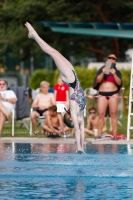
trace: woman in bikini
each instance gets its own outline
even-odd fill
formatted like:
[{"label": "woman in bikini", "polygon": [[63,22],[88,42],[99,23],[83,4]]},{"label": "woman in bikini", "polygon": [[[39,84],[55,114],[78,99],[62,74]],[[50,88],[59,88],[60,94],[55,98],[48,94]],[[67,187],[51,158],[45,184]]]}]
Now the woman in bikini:
[{"label": "woman in bikini", "polygon": [[107,108],[109,108],[109,112],[110,114],[112,127],[114,136],[114,140],[116,140],[117,128],[117,117],[118,99],[118,95],[119,91],[122,86],[122,79],[120,71],[115,67],[117,58],[114,54],[110,54],[107,59],[107,63],[111,63],[111,67],[109,71],[109,74],[107,74],[107,68],[104,66],[99,69],[95,78],[93,87],[99,91],[98,106],[99,121],[98,122],[98,138],[101,138],[102,128],[103,130],[104,119]]},{"label": "woman in bikini", "polygon": [[50,46],[44,41],[42,40],[32,26],[27,22],[26,22],[25,26],[26,26],[29,32],[28,37],[34,39],[38,44],[43,51],[52,57],[57,67],[60,72],[60,76],[63,82],[65,82],[69,87],[70,110],[71,116],[73,122],[77,144],[77,153],[84,153],[84,122],[83,113],[85,106],[86,103],[84,93],[82,89],[79,81],[75,71],[73,67],[70,62],[57,51]]}]

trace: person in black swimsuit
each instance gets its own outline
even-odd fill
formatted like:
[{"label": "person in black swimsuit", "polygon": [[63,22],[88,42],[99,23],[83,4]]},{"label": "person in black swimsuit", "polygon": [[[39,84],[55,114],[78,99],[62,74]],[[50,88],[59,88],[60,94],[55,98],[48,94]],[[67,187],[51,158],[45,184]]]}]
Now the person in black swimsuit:
[{"label": "person in black swimsuit", "polygon": [[83,91],[81,87],[75,71],[71,63],[63,56],[56,50],[54,49],[50,46],[43,40],[42,40],[32,26],[27,22],[25,24],[29,32],[28,36],[36,41],[42,50],[46,53],[52,57],[57,67],[60,72],[60,76],[63,81],[68,84],[69,88],[70,110],[72,120],[74,125],[75,133],[77,144],[77,153],[84,153],[84,124],[83,111],[86,103],[85,100],[85,96]]}]

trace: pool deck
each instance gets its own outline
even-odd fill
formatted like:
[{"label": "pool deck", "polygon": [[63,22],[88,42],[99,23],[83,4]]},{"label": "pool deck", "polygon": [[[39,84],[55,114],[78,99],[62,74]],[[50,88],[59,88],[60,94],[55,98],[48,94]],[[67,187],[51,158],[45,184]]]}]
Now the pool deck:
[{"label": "pool deck", "polygon": [[[23,137],[1,137],[0,140],[3,143],[13,143],[11,142],[18,143],[36,143],[53,144],[59,143],[66,144],[74,144],[76,143],[76,139],[74,138],[39,138]],[[124,140],[116,140],[118,141],[110,140],[95,140],[92,138],[86,138],[85,141],[85,143],[100,144],[133,144],[133,139],[130,139],[130,141]]]}]

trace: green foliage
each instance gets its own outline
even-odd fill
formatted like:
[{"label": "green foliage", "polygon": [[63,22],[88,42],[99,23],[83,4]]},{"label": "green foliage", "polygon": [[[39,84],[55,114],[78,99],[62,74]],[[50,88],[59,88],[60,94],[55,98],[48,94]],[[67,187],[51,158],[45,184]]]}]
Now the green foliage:
[{"label": "green foliage", "polygon": [[129,95],[130,83],[130,78],[131,70],[121,70],[123,85],[124,89],[125,87],[124,95],[128,96]]},{"label": "green foliage", "polygon": [[[130,47],[131,49],[132,44],[129,40],[119,39],[117,45],[115,43],[112,39],[113,38],[93,37],[83,35],[65,34],[52,32],[49,28],[47,28],[42,25],[37,24],[38,21],[45,21],[86,22],[102,22],[133,23],[133,17],[132,12],[133,8],[133,4],[132,0],[127,1],[121,0],[117,1],[107,0],[109,1],[97,0],[92,1],[88,0],[85,1],[81,0],[58,0],[54,1],[48,0],[43,1],[41,0],[35,1],[37,0],[7,0],[5,1],[0,1],[0,54],[7,52],[13,57],[22,60],[29,60],[31,51],[33,51],[37,56],[42,54],[42,51],[34,41],[27,39],[27,31],[24,25],[25,21],[29,21],[37,31],[42,38],[49,44],[53,47],[58,50],[67,58],[68,58],[72,55],[76,57],[77,56],[81,58],[86,56],[91,57],[95,57],[99,60],[103,60],[103,57],[111,52],[115,52],[115,49],[119,49],[117,53],[122,57],[126,56],[125,55],[125,51]],[[23,49],[24,54],[20,56],[20,49]]]},{"label": "green foliage", "polygon": [[[42,69],[44,70],[40,69],[39,70],[35,70],[35,71],[30,78],[30,82],[29,83],[30,87],[32,87],[34,89],[38,88],[40,84],[41,81],[45,80],[49,82],[51,87],[55,86],[54,85],[57,81],[58,76],[60,75],[58,70],[52,71],[53,70]],[[87,88],[92,87],[93,83],[93,80],[96,73],[96,69],[87,69],[84,67],[82,67],[82,68],[77,66],[76,65],[75,70],[77,74],[83,89]]]},{"label": "green foliage", "polygon": [[[38,69],[37,71],[36,69],[30,78],[30,87],[32,87],[34,89],[38,88],[41,81],[45,80],[49,82],[52,88],[57,81],[57,77],[59,76],[59,71],[57,70],[54,71],[45,69]],[[90,69],[83,67],[76,66],[74,67],[81,84],[81,85],[83,89],[88,88],[94,87],[93,86],[94,77],[96,76],[97,69],[96,68]],[[130,70],[121,70],[123,83],[123,87],[125,88],[124,95],[128,96],[129,95],[130,79]]]},{"label": "green foliage", "polygon": [[92,87],[93,85],[93,81],[96,74],[96,70],[97,71],[94,67],[94,69],[88,69],[84,67],[80,68],[82,67],[75,67],[75,70],[77,74],[83,89]]},{"label": "green foliage", "polygon": [[44,81],[48,81],[50,83],[50,87],[52,87],[54,85],[53,80],[54,80],[54,76],[55,72],[54,71],[45,69],[43,70],[39,69],[41,70],[36,70],[32,75],[30,78],[30,80],[29,84],[31,88],[36,89],[39,87],[40,87],[40,82],[46,80]]},{"label": "green foliage", "polygon": [[[125,96],[129,96],[130,86],[130,78],[131,70],[121,70],[122,75],[123,87],[125,88],[123,96],[124,95]],[[124,110],[127,114],[128,109],[127,111],[128,108],[129,100],[129,98],[125,98],[123,99],[124,105]]]}]

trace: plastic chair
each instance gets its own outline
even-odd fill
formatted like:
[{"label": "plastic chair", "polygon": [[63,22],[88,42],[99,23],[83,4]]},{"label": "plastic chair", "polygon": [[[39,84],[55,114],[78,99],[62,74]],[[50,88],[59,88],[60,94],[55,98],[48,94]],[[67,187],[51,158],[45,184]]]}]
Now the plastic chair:
[{"label": "plastic chair", "polygon": [[[40,116],[36,119],[42,124],[42,119],[44,122],[45,117],[46,116]],[[30,118],[30,137],[32,134],[32,122]],[[33,110],[33,109],[32,107],[31,110],[31,114]]]},{"label": "plastic chair", "polygon": [[[15,109],[12,109],[11,116],[12,114],[12,122],[11,120],[12,128],[12,136],[14,136],[14,131],[15,117]],[[5,123],[9,123],[8,118],[5,122]]]},{"label": "plastic chair", "polygon": [[15,111],[16,110],[12,109],[12,136],[14,136],[14,127],[15,115]]}]

